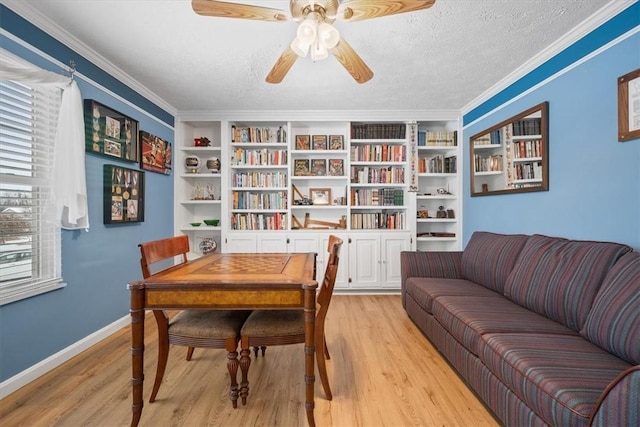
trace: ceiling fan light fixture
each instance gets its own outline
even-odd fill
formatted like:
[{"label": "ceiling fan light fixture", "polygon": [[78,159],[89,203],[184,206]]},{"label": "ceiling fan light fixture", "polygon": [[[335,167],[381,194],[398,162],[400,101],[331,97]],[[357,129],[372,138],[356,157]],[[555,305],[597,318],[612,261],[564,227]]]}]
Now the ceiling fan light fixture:
[{"label": "ceiling fan light fixture", "polygon": [[311,48],[310,55],[311,59],[314,61],[318,61],[326,59],[328,56],[328,50],[323,44],[318,41],[315,42]]},{"label": "ceiling fan light fixture", "polygon": [[340,39],[340,35],[337,29],[331,25],[325,22],[319,24],[317,31],[318,35],[318,41],[327,49],[331,49],[335,47],[338,43]]},{"label": "ceiling fan light fixture", "polygon": [[317,34],[317,23],[314,18],[309,17],[299,24],[297,31],[297,39],[302,43],[309,45],[313,43],[316,38]]},{"label": "ceiling fan light fixture", "polygon": [[311,44],[306,44],[300,41],[301,40],[297,37],[291,42],[290,47],[294,53],[300,57],[305,57],[309,51],[310,45]]}]

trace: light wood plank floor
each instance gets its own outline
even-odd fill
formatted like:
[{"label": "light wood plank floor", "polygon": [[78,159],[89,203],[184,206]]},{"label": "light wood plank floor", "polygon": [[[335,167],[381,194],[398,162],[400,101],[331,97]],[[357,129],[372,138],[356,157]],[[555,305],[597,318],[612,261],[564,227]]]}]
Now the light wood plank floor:
[{"label": "light wood plank floor", "polygon": [[[316,383],[316,422],[319,426],[499,426],[496,421],[409,319],[401,306],[399,296],[349,296],[335,295],[327,319],[327,337],[331,358],[327,363],[334,399],[327,402],[318,377]],[[172,346],[166,374],[156,402],[150,404],[146,400],[140,426],[305,426],[302,344],[294,346],[270,347],[265,356],[253,361],[250,370],[250,393],[247,405],[232,409],[228,396],[228,380],[225,351],[197,349],[191,362],[185,361],[186,348]],[[128,426],[131,414],[131,365],[129,328],[127,327],[39,379],[0,401],[0,423],[4,426]],[[145,386],[144,395],[147,400],[155,373],[157,341],[153,316],[146,317]]]}]

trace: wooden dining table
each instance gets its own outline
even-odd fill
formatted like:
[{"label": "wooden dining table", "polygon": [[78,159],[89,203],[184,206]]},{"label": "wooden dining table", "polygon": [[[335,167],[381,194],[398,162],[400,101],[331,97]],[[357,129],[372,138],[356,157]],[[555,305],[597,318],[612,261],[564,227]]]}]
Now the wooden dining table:
[{"label": "wooden dining table", "polygon": [[144,324],[145,310],[168,309],[234,309],[241,310],[262,309],[299,309],[305,312],[304,378],[305,384],[305,409],[309,426],[315,426],[314,413],[314,365],[315,345],[314,340],[317,282],[315,278],[316,253],[271,253],[267,254],[249,253],[215,253],[164,270],[145,279],[127,284],[130,294],[132,374],[132,393],[133,397],[131,426],[137,426],[141,418],[143,406]]}]

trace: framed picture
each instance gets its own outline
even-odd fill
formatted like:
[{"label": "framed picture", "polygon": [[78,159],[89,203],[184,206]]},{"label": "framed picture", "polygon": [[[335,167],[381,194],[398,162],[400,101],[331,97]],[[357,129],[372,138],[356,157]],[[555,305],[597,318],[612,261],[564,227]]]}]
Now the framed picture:
[{"label": "framed picture", "polygon": [[315,150],[327,150],[327,136],[325,135],[314,135],[313,138],[312,149]]},{"label": "framed picture", "polygon": [[329,149],[332,150],[343,150],[344,148],[343,140],[343,136],[341,135],[330,135],[329,138]]},{"label": "framed picture", "polygon": [[144,222],[144,172],[137,170],[107,164],[103,166],[103,184],[104,188],[103,213],[103,220],[104,224],[116,224],[138,222]]},{"label": "framed picture", "polygon": [[618,78],[618,142],[624,142],[633,139],[640,138],[640,68],[625,75]]},{"label": "framed picture", "polygon": [[296,135],[295,144],[295,145],[296,150],[309,150],[311,149],[310,142],[310,136],[308,135]]},{"label": "framed picture", "polygon": [[309,193],[309,197],[313,205],[329,205],[331,200],[331,188],[310,188]]},{"label": "framed picture", "polygon": [[317,176],[326,176],[327,174],[326,159],[312,159],[311,162],[311,174]]},{"label": "framed picture", "polygon": [[172,167],[172,152],[171,143],[149,133],[141,130],[139,136],[141,148],[140,164],[142,169],[153,172],[170,175]]},{"label": "framed picture", "polygon": [[310,175],[310,163],[309,159],[295,159],[294,162],[294,176],[305,176]]},{"label": "framed picture", "polygon": [[84,103],[85,141],[85,152],[97,154],[126,161],[139,162],[139,125],[137,121],[94,100],[86,99]]},{"label": "framed picture", "polygon": [[329,159],[328,162],[328,175],[333,176],[343,176],[344,174],[344,163],[343,159]]}]

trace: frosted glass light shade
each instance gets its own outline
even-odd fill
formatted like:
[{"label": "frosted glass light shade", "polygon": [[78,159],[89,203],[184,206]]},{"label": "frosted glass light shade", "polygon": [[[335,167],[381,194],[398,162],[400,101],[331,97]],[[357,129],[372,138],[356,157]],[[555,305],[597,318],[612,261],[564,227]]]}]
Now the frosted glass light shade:
[{"label": "frosted glass light shade", "polygon": [[331,25],[324,22],[319,25],[317,30],[318,38],[319,42],[327,49],[332,49],[339,43],[340,35],[337,29]]},{"label": "frosted glass light shade", "polygon": [[318,42],[316,42],[311,47],[310,56],[313,61],[317,61],[325,59],[328,57],[328,51],[326,47],[322,44]]},{"label": "frosted glass light shade", "polygon": [[309,50],[310,46],[310,44],[306,44],[300,41],[301,40],[297,37],[291,42],[290,47],[299,57],[305,57],[307,54]]},{"label": "frosted glass light shade", "polygon": [[299,24],[297,31],[297,38],[303,43],[309,45],[315,41],[317,33],[317,24],[315,20],[310,18],[308,18]]}]

